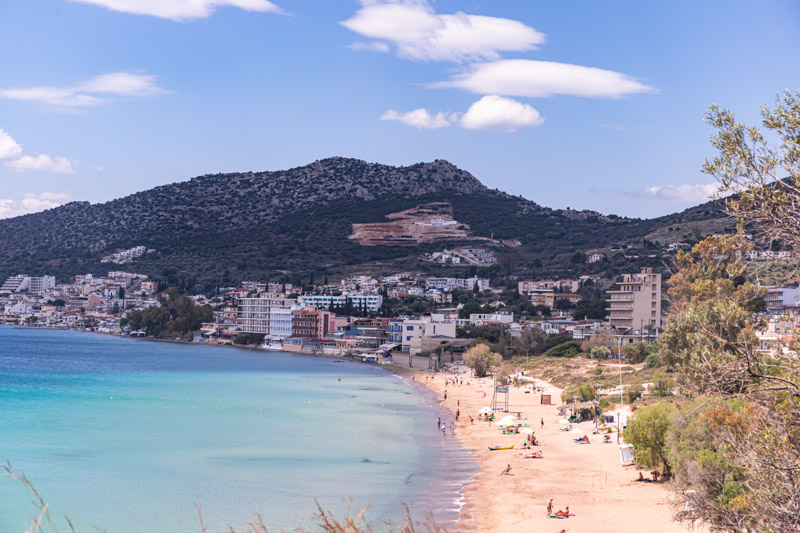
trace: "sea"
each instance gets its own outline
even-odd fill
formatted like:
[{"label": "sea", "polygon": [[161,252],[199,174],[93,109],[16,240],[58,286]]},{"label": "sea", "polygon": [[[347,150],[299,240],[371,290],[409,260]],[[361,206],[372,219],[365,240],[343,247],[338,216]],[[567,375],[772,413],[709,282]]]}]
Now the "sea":
[{"label": "sea", "polygon": [[[457,521],[464,488],[478,470],[473,455],[437,430],[437,417],[450,421],[438,400],[420,386],[376,366],[302,355],[221,347],[149,341],[82,332],[0,327],[0,460],[26,476],[43,498],[58,530],[68,531],[67,516],[78,533],[101,530],[109,533],[198,532],[205,525],[207,532],[244,531],[258,513],[271,531],[315,528],[318,507],[340,518],[368,508],[364,516],[376,531],[389,530],[388,522],[400,524],[407,506],[419,520],[431,514],[445,527]],[[25,532],[38,512],[31,495],[21,481],[0,476],[0,533]]]}]

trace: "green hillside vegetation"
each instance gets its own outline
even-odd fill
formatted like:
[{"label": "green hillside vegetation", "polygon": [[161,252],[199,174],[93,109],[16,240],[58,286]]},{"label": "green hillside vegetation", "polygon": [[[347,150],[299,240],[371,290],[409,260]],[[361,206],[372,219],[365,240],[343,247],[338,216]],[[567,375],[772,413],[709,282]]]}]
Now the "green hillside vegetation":
[{"label": "green hillside vegetation", "polygon": [[[219,286],[233,286],[243,279],[270,280],[301,284],[327,276],[335,278],[356,272],[376,274],[411,269],[434,275],[463,275],[468,267],[436,265],[420,258],[422,254],[455,245],[489,247],[498,257],[497,265],[473,273],[492,278],[567,276],[601,273],[609,278],[642,266],[661,267],[660,249],[643,237],[669,226],[721,216],[719,210],[711,204],[659,219],[637,220],[585,211],[547,209],[525,199],[485,188],[475,177],[443,160],[402,167],[391,167],[352,159],[331,158],[286,171],[209,175],[160,187],[101,204],[74,202],[51,210],[0,221],[0,278],[19,273],[56,275],[60,279],[81,273],[101,273],[117,269],[135,271],[193,292],[208,292]],[[456,220],[469,225],[472,236],[497,240],[443,241],[415,246],[362,246],[349,239],[353,223],[388,222],[386,215],[431,202],[448,202]],[[123,266],[99,262],[104,255],[140,244],[155,250]],[[627,242],[626,252],[609,253],[608,262],[589,264],[575,260],[576,253]],[[504,246],[500,240],[519,240],[519,247]],[[624,258],[640,249],[640,258]]]}]

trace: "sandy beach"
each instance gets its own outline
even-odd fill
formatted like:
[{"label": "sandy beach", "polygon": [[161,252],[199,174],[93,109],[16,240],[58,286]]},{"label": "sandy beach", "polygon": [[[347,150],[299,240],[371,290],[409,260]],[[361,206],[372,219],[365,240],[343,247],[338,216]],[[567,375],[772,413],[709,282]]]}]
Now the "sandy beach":
[{"label": "sandy beach", "polygon": [[[415,381],[435,392],[441,400],[442,419],[449,423],[457,409],[461,412],[460,420],[445,438],[456,438],[462,446],[474,452],[481,469],[473,483],[468,484],[465,491],[465,503],[457,532],[510,532],[555,533],[565,529],[571,532],[596,533],[687,532],[689,527],[673,521],[670,490],[660,483],[635,483],[639,470],[621,465],[616,433],[611,434],[611,444],[602,443],[602,434],[594,436],[594,421],[575,424],[589,436],[591,444],[578,444],[573,440],[581,435],[560,430],[558,410],[561,390],[545,382],[536,383],[552,396],[553,405],[541,405],[541,394],[528,387],[510,387],[509,413],[522,415],[542,444],[529,450],[521,450],[526,433],[504,435],[495,423],[478,420],[478,410],[491,405],[492,378],[468,379],[462,373],[463,385],[445,385],[445,380],[455,378],[452,374],[437,374],[433,377],[416,369]],[[546,506],[551,497],[554,511],[567,507],[576,515],[566,519],[549,519]],[[524,458],[521,453],[543,451],[544,458]],[[515,444],[515,449],[488,451],[488,446],[505,446]],[[500,475],[507,465],[511,466],[510,474]],[[498,411],[497,421],[507,414]],[[400,371],[407,374],[410,369],[406,367]],[[470,424],[469,414],[476,420]],[[434,431],[436,422],[432,419],[431,424]]]}]

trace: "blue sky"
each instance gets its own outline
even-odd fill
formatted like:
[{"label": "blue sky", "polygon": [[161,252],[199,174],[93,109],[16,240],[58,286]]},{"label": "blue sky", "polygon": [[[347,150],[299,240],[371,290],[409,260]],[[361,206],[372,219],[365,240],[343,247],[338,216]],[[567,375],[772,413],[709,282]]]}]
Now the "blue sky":
[{"label": "blue sky", "polygon": [[715,187],[699,170],[704,158],[713,155],[702,115],[712,102],[731,108],[746,122],[757,121],[759,108],[785,89],[800,90],[800,3],[793,1],[557,2],[518,0],[421,1],[339,0],[2,0],[0,10],[0,217],[13,216],[77,200],[100,202],[206,173],[286,169],[338,154],[397,166],[443,158],[471,172],[487,186],[522,195],[543,205],[651,218],[701,202]]}]

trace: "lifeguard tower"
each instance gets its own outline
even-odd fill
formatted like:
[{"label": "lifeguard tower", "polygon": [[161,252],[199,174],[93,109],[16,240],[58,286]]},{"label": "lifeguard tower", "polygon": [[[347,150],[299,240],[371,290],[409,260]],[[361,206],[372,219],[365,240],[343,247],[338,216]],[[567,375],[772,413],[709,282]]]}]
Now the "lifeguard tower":
[{"label": "lifeguard tower", "polygon": [[507,378],[494,379],[493,395],[491,407],[493,411],[500,410],[508,413],[509,403],[509,383]]}]

